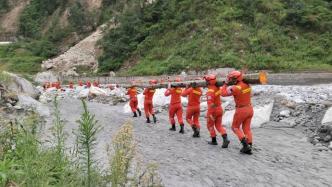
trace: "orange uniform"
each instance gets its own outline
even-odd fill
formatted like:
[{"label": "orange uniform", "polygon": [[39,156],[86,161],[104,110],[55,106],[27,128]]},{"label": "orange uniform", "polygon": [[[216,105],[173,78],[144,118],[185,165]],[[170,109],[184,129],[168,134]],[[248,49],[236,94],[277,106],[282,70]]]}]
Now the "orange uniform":
[{"label": "orange uniform", "polygon": [[129,88],[126,94],[127,96],[128,94],[130,98],[130,102],[129,104],[131,108],[132,112],[136,112],[137,110],[138,105],[137,94],[137,89],[134,87],[130,88]]},{"label": "orange uniform", "polygon": [[181,100],[182,89],[180,88],[169,88],[171,89],[167,89],[165,93],[165,96],[171,96],[171,99],[169,107],[169,118],[171,125],[175,125],[175,120],[174,118],[176,114],[178,121],[180,125],[183,125],[183,116],[182,118],[183,111],[182,107]]},{"label": "orange uniform", "polygon": [[43,89],[47,89],[51,87],[50,82],[45,82],[43,86],[45,88]]},{"label": "orange uniform", "polygon": [[200,128],[199,118],[200,114],[200,100],[202,93],[202,89],[198,87],[199,88],[188,88],[183,91],[182,95],[183,97],[187,97],[188,95],[188,103],[186,115],[186,120],[192,127],[194,126],[198,128]]},{"label": "orange uniform", "polygon": [[94,87],[99,87],[99,82],[98,81],[94,81],[93,84]]},{"label": "orange uniform", "polygon": [[154,115],[153,106],[153,98],[155,91],[155,89],[149,88],[145,88],[144,93],[143,91],[144,99],[144,109],[146,117],[148,118],[151,116],[149,115]]},{"label": "orange uniform", "polygon": [[72,89],[74,88],[74,86],[73,82],[70,82],[69,84],[69,88]]},{"label": "orange uniform", "polygon": [[[234,97],[235,102],[236,106],[236,109],[233,120],[232,127],[233,132],[237,135],[240,141],[245,137],[247,138],[249,144],[252,144],[252,134],[250,126],[253,115],[253,108],[251,104],[251,87],[247,84],[241,81],[236,84],[237,85],[231,86],[224,85],[221,89],[222,95],[225,96],[229,96],[233,95]],[[242,124],[242,130],[239,129]]]},{"label": "orange uniform", "polygon": [[207,114],[207,127],[209,131],[212,138],[216,137],[216,134],[215,129],[222,135],[227,135],[226,130],[223,126],[222,123],[222,119],[223,111],[221,105],[221,93],[220,88],[214,85],[208,85],[208,90],[206,94],[207,98],[207,103],[208,107]]},{"label": "orange uniform", "polygon": [[56,83],[56,87],[57,89],[61,89],[61,85],[59,81]]},{"label": "orange uniform", "polygon": [[86,85],[89,89],[91,86],[91,82],[90,81],[86,81]]},{"label": "orange uniform", "polygon": [[80,80],[79,79],[78,84],[79,86],[83,86],[83,82]]}]

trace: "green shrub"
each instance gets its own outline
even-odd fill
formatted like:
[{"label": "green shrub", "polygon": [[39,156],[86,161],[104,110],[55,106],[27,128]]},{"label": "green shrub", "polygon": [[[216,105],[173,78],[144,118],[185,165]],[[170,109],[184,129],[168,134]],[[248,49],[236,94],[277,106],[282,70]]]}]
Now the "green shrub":
[{"label": "green shrub", "polygon": [[0,15],[2,12],[6,12],[7,11],[9,7],[8,2],[8,0],[0,0]]},{"label": "green shrub", "polygon": [[119,14],[116,18],[121,22],[116,29],[111,29],[101,41],[104,53],[100,60],[100,71],[119,70],[123,63],[134,56],[139,61],[128,73],[134,75],[170,74],[189,69],[198,70],[221,67],[250,68],[258,69],[265,68],[270,68],[275,71],[295,69],[302,63],[307,67],[311,64],[320,66],[327,63],[327,54],[332,53],[332,40],[331,29],[332,12],[329,4],[323,0],[311,1],[279,0],[273,1],[263,0],[199,1],[186,0],[180,1],[171,0],[167,1],[158,1],[143,8],[130,4],[123,14]]},{"label": "green shrub", "polygon": [[81,115],[81,117],[79,121],[78,122],[79,125],[77,137],[78,149],[79,156],[81,167],[81,168],[84,172],[83,174],[84,179],[83,181],[86,187],[94,186],[98,186],[98,180],[96,179],[95,162],[94,157],[96,141],[96,135],[100,128],[97,124],[97,121],[95,120],[95,116],[88,111],[86,102],[83,99],[82,102],[84,111]]}]

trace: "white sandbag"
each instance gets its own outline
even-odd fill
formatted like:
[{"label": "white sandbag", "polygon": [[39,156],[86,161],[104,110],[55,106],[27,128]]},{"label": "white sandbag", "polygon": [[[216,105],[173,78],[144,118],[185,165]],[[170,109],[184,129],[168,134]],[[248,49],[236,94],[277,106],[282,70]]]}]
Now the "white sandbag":
[{"label": "white sandbag", "polygon": [[115,87],[113,90],[110,90],[109,95],[111,95],[119,97],[125,97],[126,91],[127,93],[126,89],[122,88]]},{"label": "white sandbag", "polygon": [[[272,112],[273,104],[274,103],[272,103],[262,106],[258,106],[254,107],[254,115],[252,120],[251,127],[256,128],[263,126],[261,125],[267,122],[270,121],[270,116]],[[235,112],[235,110],[231,110],[233,111],[227,111],[223,116],[223,125],[226,126],[231,127],[233,121],[233,117]]]},{"label": "white sandbag", "polygon": [[107,94],[108,93],[104,90],[98,87],[91,86],[89,90],[89,94],[98,95],[96,96],[101,95],[105,95],[106,96]]},{"label": "white sandbag", "polygon": [[89,89],[84,89],[80,91],[77,97],[80,98],[87,98],[89,94]]},{"label": "white sandbag", "polygon": [[332,107],[330,107],[326,112],[323,118],[322,123],[323,124],[332,122]]},{"label": "white sandbag", "polygon": [[51,92],[56,92],[57,90],[57,88],[53,87],[49,88],[45,91],[50,93]]}]

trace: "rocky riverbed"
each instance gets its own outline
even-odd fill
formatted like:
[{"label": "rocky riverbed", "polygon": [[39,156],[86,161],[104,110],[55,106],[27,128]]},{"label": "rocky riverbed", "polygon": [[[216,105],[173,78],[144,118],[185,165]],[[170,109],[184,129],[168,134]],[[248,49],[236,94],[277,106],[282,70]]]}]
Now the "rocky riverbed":
[{"label": "rocky riverbed", "polygon": [[[102,169],[108,162],[106,149],[116,131],[127,121],[133,123],[137,145],[145,163],[155,162],[159,167],[159,173],[165,186],[250,186],[254,185],[269,186],[330,186],[332,182],[332,145],[331,141],[332,131],[331,114],[332,90],[332,84],[303,86],[279,86],[275,85],[253,86],[253,103],[257,120],[253,120],[254,146],[253,155],[249,156],[239,154],[240,144],[229,128],[234,104],[232,98],[223,98],[223,106],[225,110],[224,121],[231,140],[230,147],[226,150],[216,146],[207,145],[209,135],[206,129],[206,121],[204,117],[206,110],[203,97],[200,122],[202,126],[202,137],[198,139],[192,139],[190,126],[186,125],[184,135],[168,131],[169,126],[167,110],[169,99],[163,96],[164,90],[159,90],[154,100],[158,120],[157,124],[145,124],[145,117],[133,118],[128,107],[128,99],[125,95],[125,90],[120,88],[113,90],[105,88],[97,93],[104,93],[99,95],[86,88],[81,88],[45,91],[39,88],[40,96],[37,89],[27,89],[34,92],[29,93],[18,86],[8,90],[9,86],[1,87],[1,122],[6,123],[29,111],[37,111],[44,120],[42,139],[46,143],[51,135],[53,106],[52,101],[56,96],[60,101],[60,111],[65,124],[65,130],[67,135],[66,146],[71,151],[75,145],[75,140],[72,134],[78,128],[77,121],[82,111],[80,99],[84,89],[89,109],[95,115],[99,125],[103,128],[97,135],[97,149],[95,157]],[[142,104],[142,95],[139,95],[140,107]],[[186,108],[186,99],[182,104]],[[34,97],[36,93],[40,97]]]}]

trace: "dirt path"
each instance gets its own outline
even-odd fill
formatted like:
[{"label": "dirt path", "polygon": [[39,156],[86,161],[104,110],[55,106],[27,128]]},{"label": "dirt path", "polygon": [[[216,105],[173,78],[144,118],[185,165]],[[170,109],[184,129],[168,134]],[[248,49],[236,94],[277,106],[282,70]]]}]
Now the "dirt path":
[{"label": "dirt path", "polygon": [[[300,130],[292,129],[274,129],[268,126],[264,128],[254,129],[255,146],[256,148],[253,155],[249,156],[239,154],[240,145],[228,128],[231,140],[230,148],[223,150],[218,146],[210,146],[205,142],[209,139],[204,120],[202,123],[202,137],[198,139],[191,138],[191,131],[187,125],[186,132],[183,136],[177,132],[170,132],[166,113],[158,114],[159,123],[146,125],[144,117],[132,120],[131,116],[122,113],[122,106],[112,106],[95,103],[88,103],[89,109],[95,115],[103,129],[98,136],[97,158],[100,162],[100,164],[105,166],[107,161],[106,150],[106,146],[111,140],[112,136],[124,122],[129,120],[133,122],[135,134],[140,152],[144,157],[146,162],[155,162],[159,164],[159,171],[165,186],[332,186],[332,152],[319,152],[308,142]],[[77,127],[76,121],[79,117],[80,111],[82,111],[80,101],[74,99],[70,100],[66,99],[61,102],[61,112],[66,121],[66,130],[71,136],[68,137],[68,145],[73,145],[74,138],[71,134],[72,130]]]}]

